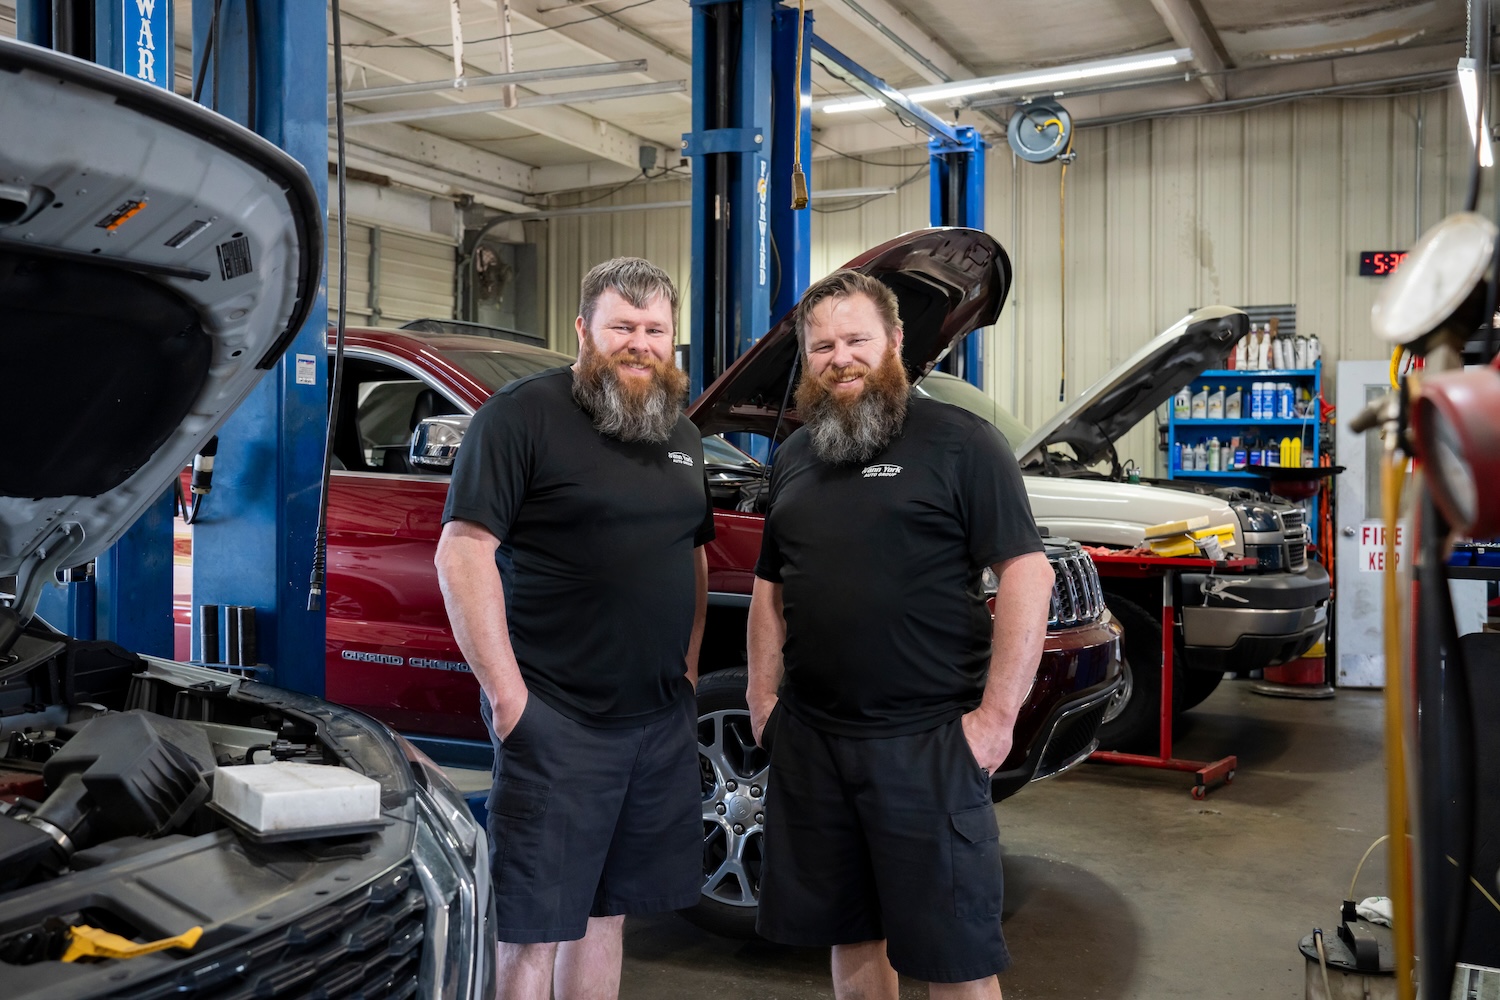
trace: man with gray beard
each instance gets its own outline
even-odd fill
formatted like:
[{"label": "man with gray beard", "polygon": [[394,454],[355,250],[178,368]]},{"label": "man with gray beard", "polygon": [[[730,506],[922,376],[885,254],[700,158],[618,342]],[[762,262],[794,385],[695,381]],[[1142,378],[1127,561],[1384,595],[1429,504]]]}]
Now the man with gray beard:
[{"label": "man with gray beard", "polygon": [[643,259],[619,258],[594,267],[582,282],[577,362],[522,378],[501,389],[475,413],[455,463],[437,556],[440,583],[455,636],[483,691],[481,707],[495,743],[494,783],[488,800],[492,874],[497,914],[499,998],[519,1000],[610,998],[618,995],[624,915],[680,909],[696,902],[701,876],[701,807],[693,688],[706,608],[707,563],[702,547],[714,534],[699,433],[680,411],[688,381],[673,361],[677,293],[667,274]]},{"label": "man with gray beard", "polygon": [[[933,1000],[1000,1000],[997,974],[1010,964],[1000,924],[1003,889],[990,777],[1011,751],[1013,726],[1041,656],[1053,580],[1015,459],[994,426],[958,407],[909,395],[896,297],[879,279],[842,270],[810,286],[794,313],[805,370],[796,389],[797,417],[803,424],[776,453],[749,617],[749,704],[756,738],[770,749],[758,932],[774,942],[831,948],[835,995],[841,1000],[897,1000],[899,972],[927,982]],[[999,578],[992,620],[980,580],[986,568]]]}]

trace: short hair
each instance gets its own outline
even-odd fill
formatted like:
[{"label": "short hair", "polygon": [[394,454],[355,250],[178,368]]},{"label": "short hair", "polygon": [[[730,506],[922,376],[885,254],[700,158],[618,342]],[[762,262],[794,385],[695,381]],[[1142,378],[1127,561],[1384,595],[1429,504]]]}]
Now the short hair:
[{"label": "short hair", "polygon": [[805,351],[807,330],[812,312],[822,302],[834,299],[845,299],[856,294],[865,295],[873,302],[883,322],[887,336],[891,336],[900,325],[898,301],[891,289],[877,278],[849,269],[840,269],[809,285],[794,310],[795,325],[799,347]]},{"label": "short hair", "polygon": [[674,328],[676,328],[679,298],[677,290],[669,275],[658,266],[642,258],[632,257],[617,257],[601,263],[589,270],[582,280],[579,313],[587,325],[592,323],[593,314],[599,298],[607,290],[613,290],[639,310],[646,308],[650,301],[658,296],[665,296],[669,302]]}]

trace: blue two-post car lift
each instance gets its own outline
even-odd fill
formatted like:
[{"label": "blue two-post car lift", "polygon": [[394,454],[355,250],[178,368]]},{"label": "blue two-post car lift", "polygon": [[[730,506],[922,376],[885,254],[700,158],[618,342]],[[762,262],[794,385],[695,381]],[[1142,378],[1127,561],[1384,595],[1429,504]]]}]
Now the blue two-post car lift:
[{"label": "blue two-post car lift", "polygon": [[[803,163],[811,165],[810,68],[812,61],[929,135],[931,211],[932,225],[984,228],[984,142],[975,127],[951,125],[913,101],[815,35],[811,12],[805,15],[800,79],[796,79],[799,10],[773,0],[693,0],[693,131],[683,136],[683,154],[693,158],[692,257],[690,327],[692,387],[696,395],[795,304],[809,280],[810,209],[792,209],[793,139],[800,129]],[[947,366],[978,387],[982,385],[982,344],[969,336]]]},{"label": "blue two-post car lift", "polygon": [[[811,164],[811,67],[813,60],[930,135],[932,224],[983,228],[984,144],[975,129],[946,123],[816,37],[810,12],[799,30],[797,9],[773,0],[694,0],[693,131],[683,136],[683,154],[693,158],[691,373],[694,392],[701,390],[793,306],[809,282],[811,210],[792,208],[793,139],[800,132],[803,163]],[[324,688],[324,616],[307,608],[326,415],[326,286],[306,325],[281,363],[277,378],[264,381],[220,431],[214,499],[194,526],[194,604],[249,605],[257,609],[260,658],[278,685],[320,695]],[[288,150],[305,165],[327,206],[327,32],[325,4],[282,0],[193,0],[193,66],[205,102]],[[46,596],[43,613],[79,636],[107,638],[146,653],[172,655],[172,499],[164,496],[97,565],[96,578],[56,587]],[[87,58],[171,88],[173,80],[171,2],[163,0],[19,0],[18,37]],[[957,373],[980,385],[981,346],[972,336],[955,359]],[[199,648],[201,622],[193,621],[194,650]]]},{"label": "blue two-post car lift", "polygon": [[[273,377],[264,380],[219,432],[218,469],[212,501],[194,527],[194,602],[256,607],[260,657],[277,685],[321,695],[324,687],[324,615],[306,610],[317,516],[328,399],[326,385],[326,289]],[[193,64],[195,80],[204,68],[201,100],[288,151],[306,167],[325,208],[327,203],[327,12],[325,4],[294,0],[193,0]],[[41,613],[77,636],[107,638],[136,651],[168,657],[173,654],[172,499],[164,495],[97,564],[96,577],[49,589]],[[18,38],[100,63],[170,90],[175,80],[171,0],[19,0]],[[211,23],[218,35],[203,67]],[[198,648],[199,621],[194,620],[194,649]]]}]

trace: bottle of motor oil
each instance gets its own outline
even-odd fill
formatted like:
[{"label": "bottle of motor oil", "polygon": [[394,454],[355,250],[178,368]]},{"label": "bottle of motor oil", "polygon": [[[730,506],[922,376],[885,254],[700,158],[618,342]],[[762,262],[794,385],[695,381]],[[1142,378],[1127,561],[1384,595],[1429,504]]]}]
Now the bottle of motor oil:
[{"label": "bottle of motor oil", "polygon": [[1233,392],[1226,396],[1224,402],[1224,418],[1237,421],[1242,415],[1242,394],[1241,387],[1236,386]]},{"label": "bottle of motor oil", "polygon": [[1212,419],[1223,419],[1225,415],[1224,409],[1225,405],[1225,386],[1221,386],[1209,395],[1207,401],[1207,418]]}]

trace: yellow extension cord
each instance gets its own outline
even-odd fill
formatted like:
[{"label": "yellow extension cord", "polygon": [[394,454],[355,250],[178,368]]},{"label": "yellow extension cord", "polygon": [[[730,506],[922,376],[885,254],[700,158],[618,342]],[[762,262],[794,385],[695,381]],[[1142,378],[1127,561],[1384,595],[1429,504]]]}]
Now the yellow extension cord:
[{"label": "yellow extension cord", "polygon": [[1402,621],[1395,540],[1405,475],[1405,461],[1393,446],[1387,446],[1382,457],[1381,484],[1385,530],[1384,605],[1385,686],[1386,690],[1384,719],[1389,844],[1388,855],[1397,994],[1399,1000],[1415,1000],[1413,977],[1415,950],[1415,933],[1410,851],[1405,833],[1408,827],[1408,780],[1405,744],[1408,715],[1406,683],[1403,673]]},{"label": "yellow extension cord", "polygon": [[[1059,239],[1060,251],[1059,274],[1060,316],[1060,371],[1059,402],[1065,402],[1066,367],[1067,361],[1066,293],[1065,214],[1066,175],[1071,154],[1072,134],[1071,129],[1068,134],[1068,141],[1062,160],[1059,195]],[[1062,124],[1058,118],[1049,118],[1038,130],[1054,124],[1061,130]]]}]

